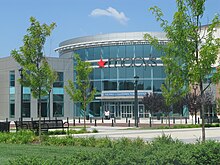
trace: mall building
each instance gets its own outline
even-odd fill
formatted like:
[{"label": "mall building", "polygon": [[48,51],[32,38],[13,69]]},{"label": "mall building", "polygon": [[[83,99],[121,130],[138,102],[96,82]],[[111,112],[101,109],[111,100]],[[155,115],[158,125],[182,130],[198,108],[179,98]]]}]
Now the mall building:
[{"label": "mall building", "polygon": [[[124,33],[100,34],[98,35],[75,38],[61,42],[59,46],[55,51],[59,53],[59,57],[55,58],[47,57],[48,61],[52,67],[58,74],[58,79],[53,85],[51,92],[43,98],[42,109],[42,117],[78,117],[83,115],[80,105],[71,101],[64,89],[68,79],[76,80],[76,72],[74,69],[76,62],[73,57],[74,54],[79,54],[82,60],[90,62],[94,71],[90,74],[91,87],[96,88],[97,92],[94,99],[87,108],[87,115],[94,116],[103,116],[104,110],[110,110],[110,117],[123,118],[127,117],[130,118],[134,117],[134,93],[135,77],[139,76],[137,85],[138,93],[138,116],[141,118],[147,117],[149,112],[145,108],[142,102],[142,99],[146,93],[161,93],[161,84],[164,83],[166,77],[161,59],[164,53],[155,49],[144,37],[145,32],[128,32]],[[21,116],[21,87],[17,80],[20,77],[19,72],[19,65],[14,61],[12,57],[0,58],[0,91],[1,95],[0,104],[0,119],[8,118],[12,120],[17,119]],[[30,117],[37,118],[37,100],[32,98],[30,94],[30,89],[23,87],[23,117],[30,118]],[[160,44],[165,45],[168,41],[164,33],[161,32],[151,33],[151,35],[158,38]],[[211,86],[212,90],[215,92],[215,86]]]}]

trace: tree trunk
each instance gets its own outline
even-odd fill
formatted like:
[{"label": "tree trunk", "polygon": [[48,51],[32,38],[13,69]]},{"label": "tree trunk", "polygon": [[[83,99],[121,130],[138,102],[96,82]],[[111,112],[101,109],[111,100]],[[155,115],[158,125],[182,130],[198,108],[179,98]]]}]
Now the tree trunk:
[{"label": "tree trunk", "polygon": [[84,128],[86,128],[86,100],[84,95]]},{"label": "tree trunk", "polygon": [[38,107],[39,105],[38,111],[39,109],[39,129],[38,127],[39,131],[38,129],[39,133],[39,139],[41,143],[41,91],[40,93],[41,89],[40,87],[39,89],[39,94],[38,99],[39,103]]},{"label": "tree trunk", "polygon": [[200,89],[202,101],[201,104],[201,112],[200,117],[202,117],[202,140],[204,143],[205,139],[205,122],[204,111],[203,94],[204,96],[203,92],[204,94],[203,89],[203,84],[201,80],[200,83]]}]

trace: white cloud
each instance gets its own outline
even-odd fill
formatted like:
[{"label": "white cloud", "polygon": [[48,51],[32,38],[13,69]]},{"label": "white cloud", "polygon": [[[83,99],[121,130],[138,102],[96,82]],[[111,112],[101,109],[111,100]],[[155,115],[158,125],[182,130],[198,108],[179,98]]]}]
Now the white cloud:
[{"label": "white cloud", "polygon": [[111,7],[109,7],[109,8],[105,10],[103,9],[94,9],[91,13],[90,15],[93,16],[107,16],[112,17],[114,18],[122,24],[126,24],[129,19],[130,18],[127,18],[123,12],[119,12],[115,9]]}]

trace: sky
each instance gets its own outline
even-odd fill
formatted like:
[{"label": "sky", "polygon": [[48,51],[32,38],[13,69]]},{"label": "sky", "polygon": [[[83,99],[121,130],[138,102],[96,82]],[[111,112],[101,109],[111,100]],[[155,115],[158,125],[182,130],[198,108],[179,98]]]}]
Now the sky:
[{"label": "sky", "polygon": [[[138,32],[142,31],[147,32],[147,31],[151,32],[162,31],[158,22],[156,22],[155,18],[148,9],[151,7],[156,6],[160,7],[164,14],[165,19],[171,22],[174,12],[176,11],[175,0],[0,0],[0,58],[10,56],[10,52],[14,49],[19,50],[19,47],[23,45],[23,36],[27,33],[27,29],[30,25],[29,17],[34,16],[41,24],[45,23],[48,24],[55,22],[57,26],[52,32],[51,36],[48,37],[44,49],[45,55],[51,57],[57,57],[60,55],[53,50],[58,47],[60,42],[73,38],[100,34],[122,32]],[[206,5],[206,10],[204,14],[203,24],[208,24],[216,13],[220,14],[220,0],[207,0]]]}]

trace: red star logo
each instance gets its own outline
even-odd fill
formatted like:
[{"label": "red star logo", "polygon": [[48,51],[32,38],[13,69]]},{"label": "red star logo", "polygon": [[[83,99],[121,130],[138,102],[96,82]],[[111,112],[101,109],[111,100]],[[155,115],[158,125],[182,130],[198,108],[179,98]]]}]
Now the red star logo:
[{"label": "red star logo", "polygon": [[106,63],[106,62],[102,60],[102,57],[98,63],[99,67],[100,68],[104,68],[104,67]]}]

